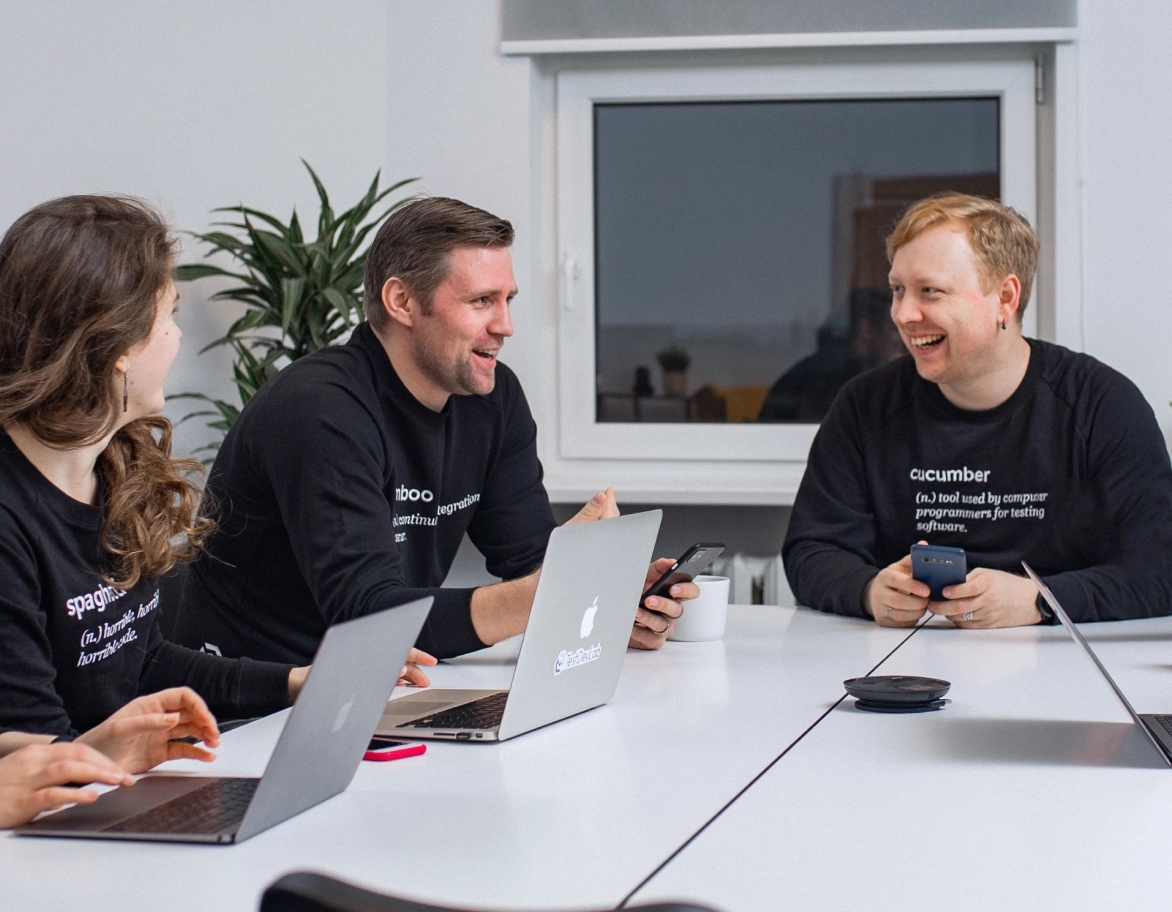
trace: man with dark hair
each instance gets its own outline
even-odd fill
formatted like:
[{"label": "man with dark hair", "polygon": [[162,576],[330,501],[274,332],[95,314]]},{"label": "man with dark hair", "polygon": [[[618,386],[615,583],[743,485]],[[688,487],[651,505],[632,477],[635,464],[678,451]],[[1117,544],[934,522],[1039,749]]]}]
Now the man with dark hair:
[{"label": "man with dark hair", "polygon": [[[555,524],[536,452],[536,428],[517,378],[496,357],[512,329],[508,306],[517,292],[509,249],[514,236],[511,223],[456,200],[431,197],[400,208],[378,230],[365,266],[364,322],[347,344],[319,351],[290,365],[252,398],[223,442],[207,482],[208,499],[219,526],[188,577],[175,630],[178,641],[227,655],[284,661],[309,661],[328,625],[431,595],[436,599],[417,646],[441,659],[479,649],[524,631],[549,535]],[[662,645],[683,600],[699,593],[692,583],[673,588],[673,599],[657,599],[638,611],[630,644],[648,649]],[[440,589],[465,533],[485,556],[488,570],[505,582],[475,589]],[[571,523],[618,515],[609,488],[587,504]],[[660,560],[649,569],[649,579],[671,564]]]},{"label": "man with dark hair", "polygon": [[[813,443],[782,551],[789,581],[799,602],[839,614],[868,617],[885,626],[912,626],[930,611],[964,628],[1022,626],[1051,619],[1020,564],[1025,559],[1041,575],[1076,621],[1112,620],[1172,614],[1172,465],[1155,416],[1139,390],[1126,377],[1088,356],[1022,336],[1021,324],[1038,258],[1038,240],[1023,216],[993,200],[950,194],[913,204],[888,239],[893,320],[910,355],[851,380],[835,400]],[[909,549],[918,540],[967,550],[968,579],[943,590],[944,601],[929,601],[929,585],[913,578]]]},{"label": "man with dark hair", "polygon": [[[381,289],[387,280],[396,277],[418,297],[423,315],[431,315],[433,294],[449,272],[448,254],[457,247],[492,249],[510,248],[514,240],[514,230],[510,222],[456,200],[438,197],[424,199],[402,209],[381,227],[368,254],[364,276],[365,289]],[[392,322],[379,294],[368,292],[364,298],[364,313],[373,330],[386,333]]]}]

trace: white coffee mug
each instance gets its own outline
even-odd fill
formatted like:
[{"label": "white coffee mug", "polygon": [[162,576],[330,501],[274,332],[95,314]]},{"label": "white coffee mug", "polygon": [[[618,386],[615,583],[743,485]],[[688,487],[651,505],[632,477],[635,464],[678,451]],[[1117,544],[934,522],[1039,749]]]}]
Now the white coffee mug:
[{"label": "white coffee mug", "polygon": [[723,636],[726,624],[730,585],[728,577],[701,575],[693,579],[701,591],[698,598],[682,602],[682,615],[676,619],[674,628],[668,639],[674,641],[707,641],[719,639]]}]

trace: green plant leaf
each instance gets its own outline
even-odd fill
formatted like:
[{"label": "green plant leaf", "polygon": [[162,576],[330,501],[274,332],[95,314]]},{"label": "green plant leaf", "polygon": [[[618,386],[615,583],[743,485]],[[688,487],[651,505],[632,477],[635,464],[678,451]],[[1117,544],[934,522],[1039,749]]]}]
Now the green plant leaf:
[{"label": "green plant leaf", "polygon": [[[286,235],[290,229],[276,217],[257,209],[240,205],[232,207],[224,207],[212,211],[235,211],[245,217],[244,222],[249,218],[258,219],[264,222],[281,234]],[[246,226],[243,222],[233,223],[216,223],[244,229]]]},{"label": "green plant leaf", "polygon": [[222,268],[209,264],[189,264],[175,267],[175,280],[180,281],[192,281],[197,279],[215,276],[228,276],[233,274]]},{"label": "green plant leaf", "polygon": [[[320,201],[316,238],[307,240],[295,208],[286,223],[275,216],[243,204],[217,208],[213,212],[235,214],[239,219],[215,222],[212,231],[188,234],[207,247],[209,256],[224,255],[243,268],[234,271],[213,263],[185,264],[176,268],[176,280],[191,281],[213,277],[234,279],[237,284],[213,293],[211,300],[244,304],[246,312],[234,321],[223,336],[204,346],[200,353],[218,347],[229,347],[233,355],[233,379],[240,401],[239,406],[192,391],[168,398],[191,398],[210,406],[185,416],[182,420],[204,418],[207,428],[225,434],[253,394],[287,364],[345,336],[362,317],[362,285],[367,239],[388,214],[416,197],[404,196],[374,217],[370,216],[387,198],[418,178],[409,178],[380,189],[381,173],[377,173],[358,203],[336,216],[325,187],[312,167],[302,159]],[[215,441],[197,450],[215,452],[220,444]]]},{"label": "green plant leaf", "polygon": [[305,159],[300,159],[310,175],[319,198],[320,206],[320,212],[318,226],[319,237],[326,236],[333,221],[333,214],[326,189],[316,173]]},{"label": "green plant leaf", "polygon": [[287,334],[301,311],[306,284],[305,278],[301,277],[281,279],[282,305],[281,327]]},{"label": "green plant leaf", "polygon": [[335,287],[323,288],[323,296],[333,305],[336,310],[342,317],[345,323],[349,326],[351,319],[351,314],[354,312],[353,301],[352,297],[340,291]]}]

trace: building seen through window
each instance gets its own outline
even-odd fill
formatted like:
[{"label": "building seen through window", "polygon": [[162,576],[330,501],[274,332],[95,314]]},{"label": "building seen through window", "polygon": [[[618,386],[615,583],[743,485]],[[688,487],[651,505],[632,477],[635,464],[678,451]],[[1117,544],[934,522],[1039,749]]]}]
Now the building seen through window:
[{"label": "building seen through window", "polygon": [[909,203],[946,190],[999,198],[999,101],[995,98],[606,104],[595,106],[595,249],[597,420],[601,422],[820,422],[839,388],[853,376],[904,353],[890,315],[885,238]]}]

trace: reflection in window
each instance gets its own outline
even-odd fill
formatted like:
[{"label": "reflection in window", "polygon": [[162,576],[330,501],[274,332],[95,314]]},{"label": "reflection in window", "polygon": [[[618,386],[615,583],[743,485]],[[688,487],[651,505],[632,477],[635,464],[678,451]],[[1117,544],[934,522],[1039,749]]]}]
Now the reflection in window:
[{"label": "reflection in window", "polygon": [[890,319],[884,239],[907,204],[944,190],[999,197],[999,104],[996,98],[637,104],[608,104],[595,106],[597,420],[607,422],[818,422],[845,380],[904,352]]}]

